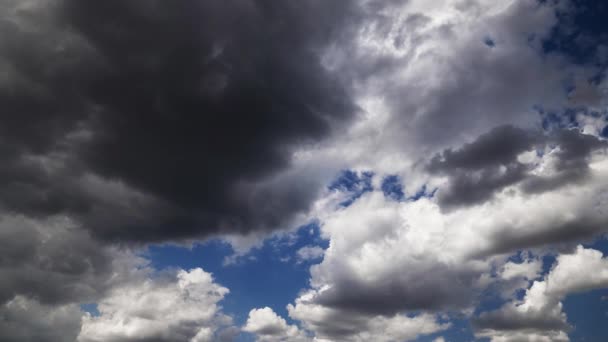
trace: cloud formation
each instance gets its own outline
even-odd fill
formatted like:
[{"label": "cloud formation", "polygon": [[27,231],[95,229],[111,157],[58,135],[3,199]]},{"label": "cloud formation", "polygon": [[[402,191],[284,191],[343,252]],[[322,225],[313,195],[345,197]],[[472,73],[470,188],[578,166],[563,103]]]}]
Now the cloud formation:
[{"label": "cloud formation", "polygon": [[218,303],[230,290],[214,283],[212,275],[199,268],[188,271],[180,270],[174,274],[162,275],[158,278],[148,278],[144,275],[137,275],[126,284],[116,287],[98,303],[99,316],[86,315],[83,319],[82,328],[77,341],[87,342],[104,341],[186,341],[195,342],[214,341],[219,327],[229,327],[232,323],[231,318],[222,314]]},{"label": "cloud formation", "polygon": [[248,319],[242,330],[256,335],[256,340],[261,342],[266,341],[270,342],[287,341],[311,341],[297,326],[287,324],[285,320],[279,316],[269,307],[265,307],[258,309],[252,309],[249,314]]},{"label": "cloud formation", "polygon": [[[0,337],[1,341],[231,341],[242,331],[261,341],[407,341],[429,334],[431,339],[454,327],[452,317],[472,321],[476,336],[498,341],[567,341],[571,327],[561,302],[570,294],[606,287],[605,260],[599,251],[579,246],[605,234],[608,220],[608,129],[605,36],[572,18],[582,11],[577,1],[410,0],[333,2],[318,0],[268,2],[255,0],[200,1],[84,0],[5,0],[0,6],[0,133]],[[299,271],[311,264],[309,280],[287,306],[290,322],[265,303],[243,309],[236,324],[220,305],[230,291],[201,268],[156,270],[139,254],[152,243],[197,243],[214,237],[230,242],[235,254],[224,258],[230,262],[264,244],[263,239],[312,221],[319,224],[320,239],[290,245]],[[486,295],[503,302],[498,310],[484,310]],[[543,270],[542,259],[559,255],[551,272]],[[96,303],[100,315],[83,312],[79,305]]]},{"label": "cloud formation", "polygon": [[[330,135],[333,130],[346,122],[357,112],[340,82],[322,67],[316,51],[336,38],[349,8],[317,1],[270,4],[234,1],[219,4],[124,1],[62,1],[9,1],[3,5],[2,61],[7,79],[0,91],[0,102],[11,115],[2,119],[3,160],[2,205],[15,212],[43,215],[66,213],[85,221],[93,234],[104,239],[147,241],[262,229],[271,230],[284,224],[296,213],[306,209],[318,189],[310,186],[288,191],[273,188],[274,184],[266,181],[289,166],[292,152],[300,144],[312,144]],[[129,209],[111,205],[81,189],[79,180],[92,175],[106,181],[118,182],[128,194],[139,194],[138,211],[129,215]],[[110,225],[101,214],[118,217]],[[263,207],[261,199],[271,194],[273,199]]]},{"label": "cloud formation", "polygon": [[[439,191],[439,203],[446,208],[462,205],[471,205],[485,202],[491,199],[495,193],[511,185],[523,182],[523,190],[528,193],[538,193],[579,181],[588,176],[589,171],[588,162],[594,152],[606,150],[608,143],[594,136],[580,133],[573,130],[560,130],[546,136],[540,132],[534,132],[509,126],[500,126],[479,137],[473,142],[465,145],[459,150],[448,149],[432,158],[427,167],[433,173],[447,174],[449,179],[448,184]],[[552,157],[546,168],[552,168],[552,172],[543,169],[544,174],[529,172],[534,170],[535,153],[549,153]]]},{"label": "cloud formation", "polygon": [[[519,263],[507,261],[504,257],[530,248],[541,255],[551,250],[551,246],[571,246],[581,239],[588,239],[605,232],[608,216],[605,209],[606,197],[607,162],[604,141],[572,131],[564,131],[548,136],[540,134],[537,139],[561,143],[549,146],[546,142],[546,154],[515,148],[511,154],[503,153],[499,162],[491,158],[484,159],[483,149],[476,151],[478,142],[493,136],[489,134],[455,152],[444,152],[442,163],[493,167],[504,159],[526,165],[526,178],[495,191],[492,199],[475,205],[461,206],[445,212],[440,199],[424,197],[414,201],[396,201],[379,189],[367,192],[348,207],[321,211],[321,234],[330,241],[322,262],[311,267],[311,290],[299,297],[290,312],[291,316],[304,322],[314,319],[321,310],[334,313],[338,317],[392,317],[404,312],[432,312],[467,311],[473,308],[483,292],[492,284],[508,299],[517,287],[524,286],[541,275],[541,265],[537,259],[527,259]],[[526,179],[548,179],[570,167],[585,170],[585,177],[535,192],[528,191]],[[341,331],[346,337],[357,333],[358,322],[345,322],[311,327],[321,334],[332,334],[335,339]],[[564,337],[565,320],[557,320],[545,312],[538,315],[539,323],[549,317],[547,326],[555,329],[560,338]],[[577,149],[578,153],[570,159],[568,151]],[[506,127],[511,132],[523,133],[527,131]],[[488,142],[484,148],[495,149]],[[331,203],[323,202],[326,207],[333,208]],[[447,171],[457,169],[453,164]],[[530,316],[525,321],[533,322]]]},{"label": "cloud formation", "polygon": [[0,306],[0,340],[8,342],[52,342],[75,341],[80,330],[81,324],[82,313],[77,305],[73,304],[61,305],[46,305],[32,299],[19,295]]},{"label": "cloud formation", "polygon": [[569,341],[567,334],[571,327],[567,322],[567,318],[563,310],[562,300],[569,294],[601,288],[608,287],[608,261],[599,251],[585,248],[579,245],[573,253],[559,255],[553,268],[543,281],[535,281],[526,293],[522,301],[510,303],[495,311],[483,313],[474,323],[480,337],[490,337],[492,341]]}]

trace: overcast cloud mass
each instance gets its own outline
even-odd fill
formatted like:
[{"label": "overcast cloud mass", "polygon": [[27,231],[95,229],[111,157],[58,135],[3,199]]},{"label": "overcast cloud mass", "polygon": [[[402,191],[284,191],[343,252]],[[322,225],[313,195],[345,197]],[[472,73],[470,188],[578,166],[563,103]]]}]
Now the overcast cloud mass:
[{"label": "overcast cloud mass", "polygon": [[[503,342],[564,341],[605,341],[608,287],[608,32],[606,3],[589,0],[357,0],[351,1],[271,0],[4,0],[0,2],[0,328],[0,342],[304,341],[478,341]],[[597,304],[587,312],[575,308],[584,299]],[[157,258],[153,252],[165,248],[175,252]],[[195,258],[198,248],[209,254]]]}]

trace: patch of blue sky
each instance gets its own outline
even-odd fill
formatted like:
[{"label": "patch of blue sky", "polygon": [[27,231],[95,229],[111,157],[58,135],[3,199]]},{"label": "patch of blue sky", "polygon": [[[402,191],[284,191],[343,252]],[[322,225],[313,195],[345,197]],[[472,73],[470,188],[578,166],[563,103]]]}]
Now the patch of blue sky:
[{"label": "patch of blue sky", "polygon": [[392,199],[397,201],[401,201],[405,198],[405,194],[403,190],[403,186],[400,179],[397,175],[390,175],[385,177],[382,181],[381,188],[385,196]]},{"label": "patch of blue sky", "polygon": [[99,316],[100,314],[97,303],[83,303],[85,304],[80,304],[80,310],[83,310],[81,311],[86,312],[93,316]]},{"label": "patch of blue sky", "polygon": [[474,315],[478,315],[485,312],[496,310],[503,306],[510,299],[506,299],[500,296],[499,289],[495,285],[491,285],[482,291],[479,295],[479,302],[478,306],[474,309]]},{"label": "patch of blue sky", "polygon": [[563,302],[563,310],[567,313],[568,321],[574,328],[570,331],[569,336],[572,341],[599,342],[605,342],[608,336],[608,325],[605,323],[608,322],[608,289],[599,289],[597,290],[569,295]]},{"label": "patch of blue sky", "polygon": [[381,185],[381,189],[386,197],[398,201],[416,201],[424,197],[428,198],[432,198],[437,190],[436,188],[431,191],[429,191],[426,184],[424,185],[414,193],[408,197],[404,189],[401,179],[396,175],[387,175],[382,181]]},{"label": "patch of blue sky", "polygon": [[329,184],[328,189],[350,193],[350,196],[344,201],[340,205],[344,207],[350,206],[351,204],[365,193],[373,190],[372,179],[375,173],[368,171],[362,171],[360,172],[352,170],[343,170],[334,181]]},{"label": "patch of blue sky", "polygon": [[418,191],[408,198],[408,200],[412,201],[416,201],[423,197],[428,198],[433,198],[438,188],[434,188],[433,190],[429,191],[426,184],[424,184]]},{"label": "patch of blue sky", "polygon": [[599,112],[586,107],[574,108],[567,108],[560,112],[552,111],[545,111],[540,105],[534,108],[540,116],[541,120],[542,129],[547,132],[554,131],[560,129],[574,129],[581,128],[582,124],[579,119],[586,117],[592,117],[598,119],[603,119],[606,123],[600,134],[605,137],[608,137],[608,111]]},{"label": "patch of blue sky", "polygon": [[577,120],[577,111],[572,109],[567,109],[563,111],[559,112],[551,111],[547,111],[541,106],[534,107],[541,118],[542,129],[548,132],[553,131],[557,129],[570,129],[579,127],[579,123]]},{"label": "patch of blue sky", "polygon": [[[608,15],[608,5],[605,1],[599,0],[571,0],[570,2],[573,6],[569,7],[564,11],[557,11],[557,23],[552,29],[550,34],[542,43],[543,52],[547,54],[558,54],[566,57],[572,62],[578,64],[583,64],[606,65],[608,60],[599,53],[602,45],[601,42],[605,42],[608,35],[608,24],[605,19]],[[539,2],[548,2],[551,0],[542,0]]]},{"label": "patch of blue sky", "polygon": [[495,41],[490,37],[485,37],[483,41],[485,45],[491,48],[495,47],[496,45]]},{"label": "patch of blue sky", "polygon": [[608,138],[608,125],[607,125],[602,129],[601,133],[600,133],[603,138]]}]

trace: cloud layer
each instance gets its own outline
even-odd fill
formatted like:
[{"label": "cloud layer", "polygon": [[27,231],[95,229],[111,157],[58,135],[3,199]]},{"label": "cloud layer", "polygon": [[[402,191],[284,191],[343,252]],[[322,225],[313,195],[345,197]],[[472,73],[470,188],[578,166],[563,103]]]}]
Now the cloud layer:
[{"label": "cloud layer", "polygon": [[[586,11],[575,1],[410,0],[333,2],[318,0],[268,2],[255,0],[198,1],[86,0],[5,0],[0,8],[0,138],[0,341],[231,341],[242,332],[262,341],[409,341],[425,335],[440,342],[455,326],[455,317],[470,323],[473,335],[493,341],[568,341],[571,325],[562,303],[569,294],[608,287],[608,265],[601,252],[586,245],[603,237],[608,226],[608,126],[605,33],[575,18]],[[320,240],[302,242],[289,253],[295,267],[310,267],[308,279],[280,316],[271,304],[245,308],[238,322],[221,307],[231,291],[202,268],[153,269],[144,251],[154,243],[189,244],[216,238],[230,243],[235,253],[227,261],[255,252],[267,237],[293,237],[294,228],[312,222],[319,226]],[[501,302],[491,311],[483,306],[488,297]],[[542,261],[555,256],[555,265],[547,272]],[[94,305],[98,312],[83,312],[82,304]]]}]

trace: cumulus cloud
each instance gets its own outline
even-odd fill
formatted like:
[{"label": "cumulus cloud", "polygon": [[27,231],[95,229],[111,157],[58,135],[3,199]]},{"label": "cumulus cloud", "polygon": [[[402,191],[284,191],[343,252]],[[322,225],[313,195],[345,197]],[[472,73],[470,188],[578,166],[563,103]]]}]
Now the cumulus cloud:
[{"label": "cumulus cloud", "polygon": [[[508,186],[522,182],[524,191],[531,193],[547,191],[571,183],[580,181],[589,174],[588,162],[594,152],[605,150],[608,146],[606,142],[593,135],[583,134],[573,130],[560,130],[547,136],[540,132],[533,132],[509,126],[500,126],[487,133],[482,135],[472,142],[455,151],[448,149],[432,158],[428,166],[430,172],[447,174],[449,180],[439,192],[439,204],[448,208],[455,206],[482,203],[492,199],[493,195]],[[536,165],[524,155],[532,153],[546,153],[552,157],[546,164],[551,163],[553,173],[549,171],[549,164],[542,172],[532,172]]]},{"label": "cumulus cloud", "polygon": [[140,278],[147,275],[141,275],[121,286],[114,287],[109,294],[98,302],[99,316],[86,315],[77,341],[87,342],[100,341],[139,341],[143,340],[166,341],[189,341],[193,342],[214,341],[220,326],[229,327],[232,323],[231,318],[222,314],[219,303],[230,290],[215,283],[211,275],[199,268],[188,271],[181,270],[173,274],[165,274],[155,278]]},{"label": "cumulus cloud", "polygon": [[528,288],[522,301],[517,301],[507,304],[498,310],[484,313],[474,322],[477,330],[477,335],[481,337],[490,337],[492,341],[569,341],[567,333],[570,329],[561,301],[569,294],[600,288],[608,287],[608,259],[604,258],[601,252],[593,249],[587,249],[579,245],[572,254],[563,254],[559,255],[553,268],[542,281],[536,281]]},{"label": "cumulus cloud", "polygon": [[[402,312],[458,310],[466,312],[474,306],[481,292],[494,282],[505,292],[503,296],[510,296],[517,287],[523,287],[540,276],[542,263],[536,258],[527,258],[519,263],[504,261],[503,256],[520,250],[533,249],[541,252],[551,244],[571,245],[580,239],[593,237],[605,231],[608,214],[605,209],[608,163],[603,149],[591,153],[583,152],[584,158],[573,157],[573,164],[564,155],[569,148],[555,148],[552,152],[534,156],[527,172],[536,177],[549,177],[554,170],[548,164],[581,165],[588,173],[582,180],[537,192],[529,192],[524,182],[514,184],[496,192],[493,199],[478,205],[461,207],[447,212],[443,210],[439,199],[423,197],[415,201],[394,201],[377,189],[364,194],[348,207],[325,211],[321,210],[321,234],[330,241],[322,262],[311,267],[311,290],[297,299],[292,311],[296,318],[305,321],[317,311],[336,312],[336,316],[356,317],[360,315],[390,317]],[[326,333],[330,331],[336,336],[341,332],[347,335],[355,333],[336,323],[310,327]],[[604,144],[596,138],[581,136],[577,133],[564,132],[565,136],[573,135],[576,141],[591,141],[599,146]],[[561,310],[547,324],[555,324]],[[537,316],[541,321],[552,317],[545,314]],[[521,150],[511,154],[519,159]],[[358,325],[350,322],[345,324],[350,327]]]},{"label": "cumulus cloud", "polygon": [[[0,103],[5,113],[0,122],[0,339],[57,341],[59,328],[69,340],[80,329],[80,341],[183,340],[188,341],[229,340],[239,332],[219,304],[228,291],[202,269],[155,272],[133,253],[150,242],[194,241],[218,236],[230,242],[240,256],[270,233],[319,219],[321,235],[330,242],[327,250],[311,244],[294,252],[299,261],[319,260],[310,270],[310,283],[288,307],[289,316],[300,323],[292,326],[267,307],[252,310],[243,328],[263,341],[299,340],[376,341],[409,340],[448,329],[450,324],[440,312],[473,313],[481,293],[495,286],[509,297],[515,288],[528,288],[524,299],[479,317],[477,334],[498,341],[567,340],[568,324],[560,303],[566,294],[605,286],[604,273],[583,273],[586,264],[605,269],[602,255],[579,248],[575,254],[560,256],[554,269],[541,281],[541,256],[556,245],[562,251],[605,232],[608,219],[608,166],[603,113],[606,82],[596,78],[597,67],[576,63],[552,49],[547,39],[563,33],[560,24],[572,9],[565,1],[374,1],[331,2],[315,0],[275,2],[230,0],[219,3],[124,0],[8,0],[0,3]],[[332,187],[330,180],[343,169],[365,180],[345,189]],[[571,111],[570,106],[578,106],[568,125],[543,121],[542,115]],[[397,177],[401,192],[389,199],[380,189],[387,176]],[[86,315],[78,324],[79,303],[98,303],[100,316]],[[533,251],[520,262],[509,261],[509,255]]]},{"label": "cumulus cloud", "polygon": [[248,320],[242,330],[256,335],[256,341],[266,341],[270,342],[281,341],[311,341],[296,325],[288,325],[284,319],[276,314],[270,307],[263,307],[265,308],[253,309],[249,312]]}]

